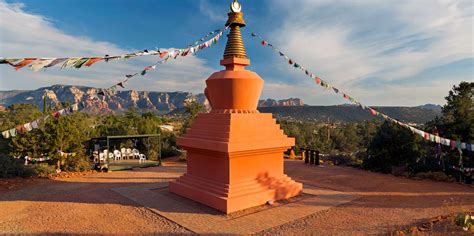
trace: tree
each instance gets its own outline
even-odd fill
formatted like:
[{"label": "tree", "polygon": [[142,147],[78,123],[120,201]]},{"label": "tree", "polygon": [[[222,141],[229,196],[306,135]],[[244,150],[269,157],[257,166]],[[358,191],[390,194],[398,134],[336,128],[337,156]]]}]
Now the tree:
[{"label": "tree", "polygon": [[187,116],[181,129],[180,133],[183,134],[185,133],[187,128],[191,127],[191,126],[193,122],[196,118],[198,114],[206,111],[205,106],[196,102],[197,101],[190,101],[192,102],[188,102],[185,104],[185,108]]},{"label": "tree", "polygon": [[368,156],[363,161],[363,167],[367,169],[380,172],[389,173],[392,171],[392,167],[401,167],[410,170],[418,163],[425,154],[425,150],[422,146],[420,137],[412,134],[409,130],[396,124],[386,121],[378,130],[368,148]]},{"label": "tree", "polygon": [[445,134],[446,136],[457,139],[470,142],[474,142],[474,96],[473,98],[474,90],[474,82],[462,82],[457,86],[453,86],[453,88],[445,98],[447,102],[443,107],[442,110],[441,124],[437,124],[441,126],[440,131],[441,135]]},{"label": "tree", "polygon": [[[37,155],[41,153],[44,143],[40,136],[38,136],[38,132],[27,132],[29,133],[18,135],[13,138],[6,140],[0,137],[0,148],[4,153],[8,153],[14,156]],[[14,104],[9,106],[6,111],[0,113],[0,130],[7,130],[34,120],[39,118],[42,114],[35,105],[28,104]]]},{"label": "tree", "polygon": [[[442,116],[436,118],[425,125],[428,131],[433,131],[435,126],[439,131],[440,136],[456,140],[461,140],[467,143],[474,143],[474,82],[461,82],[458,86],[454,86],[447,96],[445,97],[446,101],[446,105],[443,106],[442,111]],[[442,147],[447,156],[446,161],[448,166],[459,166],[459,154],[456,150],[452,150],[448,147]],[[464,166],[473,167],[474,165],[474,152],[463,151],[463,160]]]}]

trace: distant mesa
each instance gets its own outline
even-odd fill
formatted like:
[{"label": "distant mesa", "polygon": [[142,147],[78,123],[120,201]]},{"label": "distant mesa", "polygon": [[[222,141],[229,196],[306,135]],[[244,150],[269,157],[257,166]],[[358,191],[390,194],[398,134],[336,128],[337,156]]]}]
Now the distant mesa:
[{"label": "distant mesa", "polygon": [[[140,112],[153,112],[159,114],[183,114],[185,111],[184,107],[187,102],[195,101],[209,108],[209,103],[203,94],[193,94],[189,92],[167,92],[145,91],[127,90],[129,91],[118,91],[115,96],[106,96],[103,100],[92,102],[87,102],[86,112],[93,113],[120,113],[130,108],[134,108]],[[299,120],[324,121],[330,120],[336,122],[355,122],[375,119],[368,112],[363,110],[356,106],[347,104],[331,106],[308,106],[299,98],[293,98],[278,100],[269,98],[264,100],[259,100],[259,111],[264,112],[273,113],[276,117],[281,118]],[[46,96],[47,105],[51,105],[53,107],[60,102],[64,102],[73,103],[84,100],[91,94],[97,94],[98,88],[80,86],[62,85],[55,85],[28,91],[23,90],[5,91],[0,91],[0,111],[11,104],[22,103],[34,104],[41,109],[43,108],[43,97]],[[441,105],[427,104],[422,106],[412,107],[375,107],[379,110],[399,120],[418,124],[426,122],[441,114]]]},{"label": "distant mesa", "polygon": [[305,105],[302,99],[298,98],[292,98],[280,100],[276,100],[268,98],[268,99],[259,101],[259,107],[278,107],[297,106],[305,106]]},{"label": "distant mesa", "polygon": [[[203,94],[193,94],[189,92],[167,92],[145,91],[127,90],[129,91],[118,91],[115,96],[105,96],[104,101],[87,102],[87,111],[92,113],[109,112],[120,112],[130,108],[134,108],[142,112],[150,111],[160,114],[164,114],[178,111],[184,108],[185,103],[195,101],[209,108],[209,103]],[[0,91],[0,104],[6,107],[12,104],[21,103],[34,104],[43,110],[43,97],[46,97],[47,105],[54,106],[62,102],[73,103],[85,100],[89,95],[93,95],[99,93],[100,89],[92,87],[65,85],[54,85],[50,86],[28,91],[26,90]],[[284,106],[303,106],[304,104],[302,100],[298,98],[291,98],[289,99],[279,100],[269,99],[260,101],[259,105],[263,107]]]}]

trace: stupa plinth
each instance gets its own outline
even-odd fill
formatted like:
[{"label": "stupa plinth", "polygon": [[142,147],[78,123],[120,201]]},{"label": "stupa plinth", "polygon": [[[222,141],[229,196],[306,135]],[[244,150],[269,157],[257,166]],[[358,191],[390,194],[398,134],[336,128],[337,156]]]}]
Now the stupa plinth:
[{"label": "stupa plinth", "polygon": [[294,138],[287,137],[280,128],[271,114],[259,113],[257,108],[264,82],[256,73],[245,69],[250,63],[246,56],[245,49],[240,30],[245,24],[240,8],[240,4],[235,1],[231,5],[231,11],[227,24],[231,28],[221,65],[225,66],[225,70],[213,73],[206,81],[205,94],[209,101],[212,108],[211,112],[206,114],[199,114],[192,125],[183,136],[177,139],[177,143],[187,151],[187,172],[175,181],[170,183],[170,191],[174,193],[204,204],[223,212],[229,213],[264,204],[270,201],[275,201],[289,198],[300,194],[302,190],[302,184],[296,182],[284,174],[283,152],[294,145]]}]

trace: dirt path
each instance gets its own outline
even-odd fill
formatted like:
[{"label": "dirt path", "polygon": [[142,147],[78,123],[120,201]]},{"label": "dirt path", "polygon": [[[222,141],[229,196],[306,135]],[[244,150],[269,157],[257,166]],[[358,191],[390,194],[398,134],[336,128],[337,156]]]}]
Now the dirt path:
[{"label": "dirt path", "polygon": [[[136,204],[111,190],[113,188],[136,184],[168,181],[181,175],[185,170],[184,163],[166,162],[165,166],[150,168],[99,174],[62,180],[31,180],[24,186],[7,189],[0,189],[0,233],[118,233],[191,233],[184,228]],[[353,194],[362,197],[354,201],[275,228],[265,230],[262,234],[272,235],[305,234],[315,233],[322,235],[384,234],[436,216],[474,209],[474,188],[458,184],[442,183],[430,181],[417,181],[342,167],[322,167],[306,166],[300,161],[286,161],[286,172],[293,178],[306,184]]]}]

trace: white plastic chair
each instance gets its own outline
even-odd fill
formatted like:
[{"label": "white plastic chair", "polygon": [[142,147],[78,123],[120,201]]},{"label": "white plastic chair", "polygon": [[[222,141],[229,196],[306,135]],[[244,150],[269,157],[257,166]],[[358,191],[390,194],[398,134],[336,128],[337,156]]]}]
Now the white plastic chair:
[{"label": "white plastic chair", "polygon": [[120,160],[121,158],[121,152],[118,150],[114,150],[114,155],[115,159],[113,160]]},{"label": "white plastic chair", "polygon": [[138,150],[134,148],[132,151],[132,152],[134,159],[139,159],[139,156],[140,154]]},{"label": "white plastic chair", "polygon": [[143,162],[141,161],[146,162],[146,160],[147,160],[145,155],[143,154],[139,154],[139,162]]},{"label": "white plastic chair", "polygon": [[126,149],[125,148],[121,148],[121,157],[125,160],[127,157],[126,153]]},{"label": "white plastic chair", "polygon": [[133,154],[131,148],[127,148],[126,150],[126,154],[128,158],[133,158]]},{"label": "white plastic chair", "polygon": [[106,155],[105,154],[101,152],[100,154],[99,152],[99,158],[100,162],[105,162],[106,161],[106,157],[105,159]]},{"label": "white plastic chair", "polygon": [[108,158],[113,158],[113,154],[108,151],[109,150],[105,150],[103,151],[104,157],[105,158],[107,159]]}]

